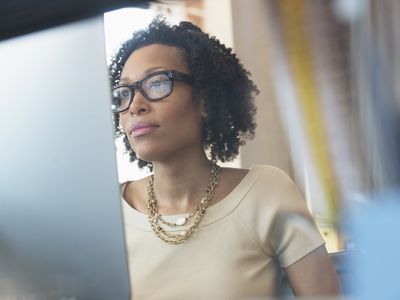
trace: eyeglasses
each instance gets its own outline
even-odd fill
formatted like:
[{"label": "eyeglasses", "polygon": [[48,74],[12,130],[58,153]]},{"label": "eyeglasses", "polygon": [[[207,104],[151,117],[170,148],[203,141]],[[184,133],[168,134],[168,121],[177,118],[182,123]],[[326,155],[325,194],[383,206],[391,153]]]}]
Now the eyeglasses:
[{"label": "eyeglasses", "polygon": [[174,70],[163,70],[148,75],[148,76],[143,79],[132,84],[124,84],[116,86],[112,90],[112,111],[115,113],[120,113],[128,110],[133,100],[136,91],[139,91],[145,99],[151,102],[162,100],[170,95],[173,90],[174,81],[180,81],[188,83],[192,83],[193,79],[191,76]]}]

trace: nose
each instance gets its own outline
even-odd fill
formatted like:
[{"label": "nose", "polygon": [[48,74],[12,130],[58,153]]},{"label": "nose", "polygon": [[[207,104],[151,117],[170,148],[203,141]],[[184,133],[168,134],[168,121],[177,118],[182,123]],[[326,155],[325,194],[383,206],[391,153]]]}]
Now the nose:
[{"label": "nose", "polygon": [[145,113],[149,111],[150,110],[150,106],[148,101],[144,98],[140,91],[136,91],[134,95],[131,103],[129,109],[130,114],[135,115],[140,115]]}]

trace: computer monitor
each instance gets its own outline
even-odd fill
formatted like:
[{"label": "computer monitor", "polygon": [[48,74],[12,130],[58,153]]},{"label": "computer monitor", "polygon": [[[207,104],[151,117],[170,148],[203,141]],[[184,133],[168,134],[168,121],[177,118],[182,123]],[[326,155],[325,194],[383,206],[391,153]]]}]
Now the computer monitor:
[{"label": "computer monitor", "polygon": [[130,299],[127,260],[117,175],[110,103],[110,85],[107,73],[102,16],[7,40],[0,43],[0,299]]}]

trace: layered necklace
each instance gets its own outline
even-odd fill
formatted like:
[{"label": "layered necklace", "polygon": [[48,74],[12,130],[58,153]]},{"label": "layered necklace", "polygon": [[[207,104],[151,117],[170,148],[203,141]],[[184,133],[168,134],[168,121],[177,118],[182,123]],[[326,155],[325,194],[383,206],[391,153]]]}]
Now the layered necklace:
[{"label": "layered necklace", "polygon": [[[211,165],[211,174],[205,195],[199,202],[190,214],[186,217],[179,218],[174,222],[169,222],[163,218],[163,217],[158,211],[158,205],[154,191],[154,175],[150,177],[148,188],[148,204],[147,208],[148,220],[152,229],[158,238],[167,243],[172,244],[181,244],[189,238],[197,228],[206,211],[209,202],[212,197],[217,186],[220,175],[220,167],[213,162]],[[172,232],[167,229],[181,229],[173,232]],[[187,226],[192,223],[188,229]]]}]

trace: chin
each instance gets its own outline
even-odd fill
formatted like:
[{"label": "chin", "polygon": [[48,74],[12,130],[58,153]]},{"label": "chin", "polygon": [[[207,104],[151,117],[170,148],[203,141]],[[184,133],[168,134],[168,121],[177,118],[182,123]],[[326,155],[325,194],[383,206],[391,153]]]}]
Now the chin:
[{"label": "chin", "polygon": [[160,152],[161,147],[160,145],[153,142],[145,141],[146,142],[134,143],[131,142],[131,146],[134,151],[139,158],[146,161],[154,161],[155,157],[156,158],[163,154],[161,153]]},{"label": "chin", "polygon": [[158,160],[160,157],[160,153],[155,153],[151,151],[140,151],[140,149],[136,150],[135,148],[134,150],[137,156],[138,157],[142,160],[149,161],[147,162],[152,162]]}]

